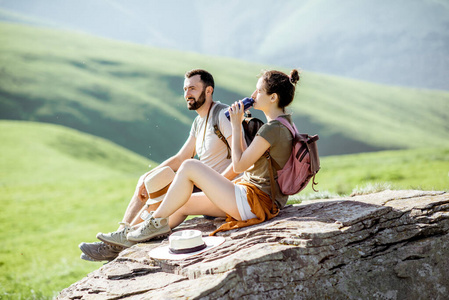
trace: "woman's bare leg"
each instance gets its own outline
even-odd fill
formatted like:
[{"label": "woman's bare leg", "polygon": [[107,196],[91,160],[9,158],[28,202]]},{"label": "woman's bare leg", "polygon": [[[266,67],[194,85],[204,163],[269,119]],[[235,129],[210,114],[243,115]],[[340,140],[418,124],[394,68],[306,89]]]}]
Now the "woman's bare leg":
[{"label": "woman's bare leg", "polygon": [[212,203],[204,193],[194,193],[185,204],[169,217],[169,224],[170,228],[174,228],[181,224],[189,215],[203,215],[204,211],[208,211],[208,215],[216,217],[226,217],[226,213],[220,209],[213,203]]},{"label": "woman's bare leg", "polygon": [[[202,214],[214,216],[223,216],[227,213],[237,220],[241,220],[235,198],[235,191],[234,184],[229,180],[214,170],[197,160],[192,159],[184,162],[179,169],[172,184],[169,189],[162,203],[153,215],[156,218],[166,218],[170,216],[179,217],[187,213],[192,214]],[[189,203],[189,209],[182,210],[177,215],[172,215],[188,202],[192,192],[194,184],[200,188],[207,197],[201,197],[193,198],[192,203]],[[173,220],[173,224],[179,223],[179,220]]]}]

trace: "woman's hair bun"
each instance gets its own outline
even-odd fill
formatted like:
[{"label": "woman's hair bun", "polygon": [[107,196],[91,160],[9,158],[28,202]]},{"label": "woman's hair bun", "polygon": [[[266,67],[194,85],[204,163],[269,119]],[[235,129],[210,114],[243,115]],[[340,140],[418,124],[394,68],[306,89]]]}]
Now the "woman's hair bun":
[{"label": "woman's hair bun", "polygon": [[290,73],[290,80],[292,84],[296,84],[299,81],[300,77],[299,73],[297,69],[293,69]]}]

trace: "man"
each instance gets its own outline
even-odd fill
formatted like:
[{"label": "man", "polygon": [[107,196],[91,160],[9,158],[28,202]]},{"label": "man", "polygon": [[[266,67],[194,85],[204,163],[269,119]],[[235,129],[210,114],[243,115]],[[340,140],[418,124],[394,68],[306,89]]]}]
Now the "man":
[{"label": "man", "polygon": [[[99,232],[96,237],[103,242],[87,243],[81,243],[79,246],[83,253],[80,258],[93,261],[112,260],[125,248],[132,246],[134,243],[127,240],[126,236],[129,231],[133,230],[133,226],[142,222],[141,215],[145,210],[150,211],[156,209],[158,204],[154,204],[149,207],[144,205],[148,197],[144,182],[145,177],[155,170],[168,166],[176,172],[183,161],[197,155],[202,162],[219,172],[229,179],[234,179],[238,174],[234,173],[230,164],[231,160],[228,155],[228,147],[214,132],[210,122],[211,117],[210,113],[215,103],[213,102],[214,82],[213,76],[207,71],[200,69],[195,69],[185,73],[184,88],[184,96],[189,110],[195,110],[198,114],[193,124],[188,138],[178,153],[166,160],[153,170],[140,177],[134,193],[126,210],[122,221],[117,231],[105,234]],[[230,145],[232,139],[231,135],[232,129],[229,121],[224,114],[219,114],[219,129]]]}]

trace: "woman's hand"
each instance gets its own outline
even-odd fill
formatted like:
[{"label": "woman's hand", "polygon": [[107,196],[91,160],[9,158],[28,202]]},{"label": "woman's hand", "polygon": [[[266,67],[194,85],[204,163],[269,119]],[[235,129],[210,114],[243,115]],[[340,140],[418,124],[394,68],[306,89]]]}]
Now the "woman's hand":
[{"label": "woman's hand", "polygon": [[244,106],[242,100],[239,100],[230,106],[228,110],[230,115],[230,121],[232,126],[238,128],[240,128],[242,122],[244,117]]}]

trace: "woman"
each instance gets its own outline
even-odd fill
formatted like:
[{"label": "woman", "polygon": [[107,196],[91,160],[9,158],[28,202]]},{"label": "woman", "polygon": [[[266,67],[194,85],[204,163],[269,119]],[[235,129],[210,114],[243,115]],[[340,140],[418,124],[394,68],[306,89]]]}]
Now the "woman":
[{"label": "woman", "polygon": [[[270,179],[268,163],[264,153],[269,149],[271,155],[282,168],[287,161],[292,151],[292,136],[289,130],[276,119],[281,116],[291,122],[291,117],[285,113],[285,108],[293,101],[296,84],[300,78],[298,70],[292,70],[290,76],[278,71],[265,71],[259,79],[252,97],[255,101],[254,108],[260,110],[265,114],[267,121],[260,129],[250,146],[244,150],[241,124],[244,116],[243,105],[241,101],[234,103],[229,109],[232,128],[232,163],[235,173],[245,172],[238,182],[234,183],[200,162],[196,160],[187,160],[180,167],[162,203],[156,211],[151,213],[141,227],[127,234],[128,240],[136,242],[145,241],[155,237],[169,233],[171,229],[182,223],[188,215],[205,215],[219,217],[227,217],[227,222],[214,232],[252,225],[273,218],[286,204],[288,197],[280,192],[278,184],[276,183],[276,195],[271,197]],[[194,184],[204,192],[190,198]],[[276,199],[273,204],[271,198]]]}]

